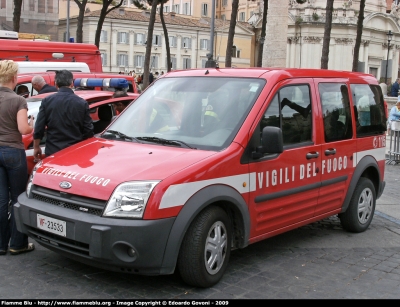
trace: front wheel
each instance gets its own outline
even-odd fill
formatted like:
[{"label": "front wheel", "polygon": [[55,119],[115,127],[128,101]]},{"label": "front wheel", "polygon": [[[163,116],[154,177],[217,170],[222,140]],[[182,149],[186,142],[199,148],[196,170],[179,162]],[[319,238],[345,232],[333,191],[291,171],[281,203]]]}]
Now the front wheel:
[{"label": "front wheel", "polygon": [[190,226],[183,240],[177,263],[179,272],[183,280],[190,285],[200,287],[211,287],[220,281],[228,265],[230,255],[231,229],[231,225],[230,220],[225,211],[218,207],[211,207],[201,212],[195,219]]},{"label": "front wheel", "polygon": [[355,189],[348,208],[344,213],[339,214],[340,221],[343,228],[348,231],[357,233],[365,231],[369,226],[372,220],[374,214],[376,202],[376,195],[375,188],[371,180],[367,178],[361,177]]}]

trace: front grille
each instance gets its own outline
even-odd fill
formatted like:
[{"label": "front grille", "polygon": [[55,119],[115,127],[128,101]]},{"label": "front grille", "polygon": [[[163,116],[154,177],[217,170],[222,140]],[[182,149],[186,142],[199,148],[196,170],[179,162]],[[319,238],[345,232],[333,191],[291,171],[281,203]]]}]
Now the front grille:
[{"label": "front grille", "polygon": [[60,207],[78,211],[98,216],[101,216],[103,211],[106,204],[106,201],[90,198],[80,196],[54,190],[44,188],[35,185],[32,189],[33,198],[40,201],[53,205]]}]

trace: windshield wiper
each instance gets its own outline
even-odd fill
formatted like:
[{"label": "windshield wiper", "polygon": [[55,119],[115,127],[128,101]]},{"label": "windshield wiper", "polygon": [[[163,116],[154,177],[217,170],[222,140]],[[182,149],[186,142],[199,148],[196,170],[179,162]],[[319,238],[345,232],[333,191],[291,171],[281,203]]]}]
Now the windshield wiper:
[{"label": "windshield wiper", "polygon": [[193,147],[182,141],[176,140],[169,140],[161,138],[155,137],[137,137],[138,140],[141,140],[149,142],[159,143],[165,145],[170,145],[181,146],[182,148],[182,144],[185,147],[192,149],[198,149],[194,147]]},{"label": "windshield wiper", "polygon": [[107,130],[101,135],[103,136],[108,133],[111,134],[116,135],[120,138],[125,140],[129,140],[131,141],[135,140],[136,142],[141,143],[138,139],[134,137],[128,136],[127,135],[115,130]]}]

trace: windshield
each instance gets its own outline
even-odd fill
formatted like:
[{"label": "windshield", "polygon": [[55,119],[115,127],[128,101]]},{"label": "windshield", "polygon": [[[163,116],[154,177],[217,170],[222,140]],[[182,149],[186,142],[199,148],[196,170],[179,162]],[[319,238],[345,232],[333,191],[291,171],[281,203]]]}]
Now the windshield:
[{"label": "windshield", "polygon": [[35,118],[37,115],[38,114],[42,99],[38,99],[32,98],[31,99],[27,99],[28,111],[28,116],[31,115],[33,115]]},{"label": "windshield", "polygon": [[104,132],[101,137],[114,138],[120,133],[126,137],[133,138],[141,143],[156,143],[165,146],[179,146],[183,147],[210,150],[220,150],[229,146],[238,131],[265,83],[265,80],[249,78],[216,78],[204,76],[206,77],[164,78],[157,81],[141,95],[126,109],[108,129],[110,133]]}]

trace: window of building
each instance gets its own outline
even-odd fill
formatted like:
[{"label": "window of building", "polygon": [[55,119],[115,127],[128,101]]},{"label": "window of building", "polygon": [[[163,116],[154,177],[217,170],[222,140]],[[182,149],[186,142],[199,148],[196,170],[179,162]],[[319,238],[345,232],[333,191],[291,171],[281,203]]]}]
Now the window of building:
[{"label": "window of building", "polygon": [[144,45],[145,43],[145,35],[142,33],[135,33],[135,44],[138,45]]},{"label": "window of building", "polygon": [[47,0],[47,12],[49,13],[53,13],[54,11],[53,0]]},{"label": "window of building", "polygon": [[125,32],[118,32],[118,40],[117,38],[118,43],[123,44],[128,44],[129,42],[129,33]]},{"label": "window of building", "polygon": [[169,46],[172,47],[177,47],[177,38],[174,36],[169,36]]},{"label": "window of building", "polygon": [[221,16],[221,19],[225,21],[226,19],[226,17],[223,13]]},{"label": "window of building", "polygon": [[45,8],[46,10],[45,4],[46,6],[46,1],[44,0],[38,0],[38,13],[44,13],[46,12]]},{"label": "window of building", "polygon": [[[176,70],[177,68],[177,62],[175,57],[171,56],[170,58],[171,62],[171,69]],[[166,59],[166,64],[167,62],[167,57]]]},{"label": "window of building", "polygon": [[191,67],[191,59],[187,57],[184,57],[183,60],[183,69],[190,69]]},{"label": "window of building", "polygon": [[[31,11],[35,11],[35,0],[29,0],[29,10]],[[6,8],[5,4],[6,2],[6,0],[2,0],[2,8]],[[3,7],[3,3],[4,1],[4,5]]]},{"label": "window of building", "polygon": [[158,67],[158,56],[151,56],[150,63],[150,69],[157,69]]},{"label": "window of building", "polygon": [[161,35],[153,35],[153,40],[152,45],[155,46],[160,46],[162,45],[161,40]]},{"label": "window of building", "polygon": [[191,49],[192,48],[191,45],[191,38],[187,37],[183,37],[181,42],[182,42],[181,48],[187,49]]},{"label": "window of building", "polygon": [[100,42],[104,43],[107,42],[107,31],[105,30],[101,30],[100,38]]},{"label": "window of building", "polygon": [[168,6],[164,6],[163,9],[164,12],[166,13],[170,12],[170,7]]},{"label": "window of building", "polygon": [[144,55],[135,55],[134,58],[134,66],[137,68],[142,68],[144,64]]},{"label": "window of building", "polygon": [[174,6],[173,4],[173,12],[180,14],[179,13],[179,4],[175,4]]},{"label": "window of building", "polygon": [[250,17],[254,15],[254,11],[250,11]]},{"label": "window of building", "polygon": [[126,54],[117,54],[117,65],[120,66],[125,66],[125,67],[129,66],[128,57],[128,55]]},{"label": "window of building", "polygon": [[201,12],[202,16],[208,16],[208,5],[207,3],[203,3],[201,6]]},{"label": "window of building", "polygon": [[106,66],[107,64],[107,53],[103,52],[101,52],[101,56],[102,66]]},{"label": "window of building", "polygon": [[183,14],[186,15],[190,15],[190,3],[184,3],[183,6]]},{"label": "window of building", "polygon": [[245,12],[240,12],[239,15],[239,21],[245,21]]},{"label": "window of building", "polygon": [[207,60],[208,59],[203,59],[202,58],[201,63],[202,66],[200,67],[205,68]]},{"label": "window of building", "polygon": [[228,4],[228,0],[222,0],[222,6],[227,6]]},{"label": "window of building", "polygon": [[200,39],[200,49],[205,50],[209,50],[209,40],[207,39]]}]

